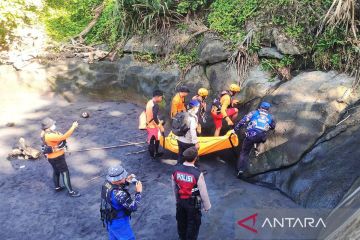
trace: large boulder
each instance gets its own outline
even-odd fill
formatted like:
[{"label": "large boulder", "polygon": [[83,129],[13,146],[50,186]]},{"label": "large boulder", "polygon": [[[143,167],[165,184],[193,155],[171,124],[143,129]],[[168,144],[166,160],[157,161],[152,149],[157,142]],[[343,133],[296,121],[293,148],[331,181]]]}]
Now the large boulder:
[{"label": "large boulder", "polygon": [[144,95],[148,97],[152,96],[152,93],[154,89],[162,90],[165,94],[165,98],[166,102],[170,102],[171,98],[175,92],[175,88],[180,76],[180,72],[176,66],[173,66],[167,69],[163,69],[157,65],[150,65],[146,66],[140,65],[135,65],[126,69],[124,73],[125,79],[124,83],[127,89],[134,90],[139,94]]},{"label": "large boulder", "polygon": [[125,45],[123,49],[124,53],[151,53],[157,55],[163,55],[165,54],[164,45],[164,39],[157,35],[153,35],[151,36],[135,36],[130,39]]},{"label": "large boulder", "polygon": [[276,48],[275,48],[264,47],[259,50],[258,55],[260,57],[272,58],[277,59],[281,59],[285,56],[279,52]]},{"label": "large boulder", "polygon": [[249,71],[248,77],[246,78],[241,87],[241,90],[239,96],[242,102],[249,102],[253,100],[262,98],[272,93],[281,82],[277,77],[272,77],[271,73],[265,71],[259,66],[253,66]]},{"label": "large boulder", "polygon": [[77,92],[92,93],[108,89],[117,87],[121,87],[119,84],[119,78],[118,74],[119,70],[117,64],[110,62],[105,61],[88,64],[75,59],[66,60],[60,61],[54,64],[49,64],[47,67],[47,75],[48,79],[53,87],[53,90],[60,92],[67,91],[71,90]]},{"label": "large boulder", "polygon": [[257,157],[252,157],[248,170],[250,174],[257,174],[291,165],[299,161],[305,152],[311,149],[314,144],[324,133],[327,128],[336,124],[339,118],[340,113],[350,104],[360,98],[359,92],[349,93],[354,79],[344,74],[339,74],[335,72],[322,72],[316,71],[301,74],[297,76],[292,80],[283,84],[271,94],[265,97],[265,100],[271,102],[273,106],[271,110],[277,122],[276,132],[270,132],[268,140],[263,146],[262,153]]},{"label": "large boulder", "polygon": [[289,168],[260,175],[256,177],[257,180],[264,183],[270,184],[285,193],[298,203],[306,207],[315,208],[331,208],[335,207],[356,179],[360,177],[360,162],[357,160],[360,155],[360,149],[358,146],[358,140],[360,137],[360,126],[357,121],[360,117],[360,108],[350,109],[347,115],[351,115],[348,119],[329,131],[316,142],[309,152],[304,155],[299,163]]},{"label": "large boulder", "polygon": [[318,239],[336,240],[341,239],[359,239],[360,233],[360,178],[358,178],[347,193],[342,200],[330,214],[326,220],[327,227],[320,232]]},{"label": "large boulder", "polygon": [[300,43],[293,39],[288,37],[284,33],[277,29],[274,29],[273,32],[273,37],[275,41],[275,44],[278,50],[283,54],[294,55],[298,55],[306,53],[307,51]]},{"label": "large boulder", "polygon": [[227,62],[220,62],[206,67],[206,75],[210,82],[211,88],[212,89],[214,94],[218,94],[222,91],[227,89],[230,84],[238,82],[239,76],[238,78],[237,72],[234,66],[230,65],[230,67]]},{"label": "large boulder", "polygon": [[198,48],[199,54],[199,63],[203,65],[213,64],[218,62],[227,61],[230,55],[230,52],[226,49],[223,41],[216,39],[208,38],[204,38],[203,42],[199,45],[199,50]]},{"label": "large boulder", "polygon": [[196,65],[187,72],[182,83],[190,88],[190,92],[189,95],[192,96],[196,95],[199,88],[203,88],[210,89],[210,84],[205,72],[205,68],[203,66],[197,65]]}]

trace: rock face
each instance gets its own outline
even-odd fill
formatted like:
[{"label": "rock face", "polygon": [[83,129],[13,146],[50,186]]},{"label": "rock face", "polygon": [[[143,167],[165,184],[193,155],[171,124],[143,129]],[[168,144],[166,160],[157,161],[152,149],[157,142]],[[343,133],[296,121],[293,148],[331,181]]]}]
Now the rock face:
[{"label": "rock face", "polygon": [[320,233],[318,239],[334,240],[343,239],[359,239],[360,235],[360,177],[354,183],[348,192],[344,197],[335,209],[331,212],[326,221],[328,224],[326,229]]},{"label": "rock face", "polygon": [[219,40],[206,38],[200,45],[199,48],[199,61],[202,65],[218,63],[219,62],[226,61],[230,55],[230,54],[226,49],[223,42]]},{"label": "rock face", "polygon": [[165,93],[165,97],[168,102],[175,90],[176,84],[180,75],[180,73],[177,69],[173,68],[166,71],[161,69],[159,66],[147,66],[147,67],[136,65],[128,68],[125,72],[125,85],[130,89],[135,89],[137,93],[142,94],[146,96],[152,96],[153,89],[160,89]]},{"label": "rock face", "polygon": [[[344,74],[338,74],[334,72],[325,73],[323,72],[311,72],[300,74],[292,80],[283,84],[271,94],[263,98],[272,103],[273,106],[271,111],[275,117],[277,124],[276,131],[269,134],[268,140],[264,145],[264,151],[257,157],[252,159],[249,169],[249,174],[257,174],[291,165],[299,161],[303,154],[309,150],[314,144],[324,133],[327,127],[333,126],[337,123],[340,113],[350,104],[359,98],[359,93],[347,94],[351,87],[353,79]],[[337,101],[344,96],[346,96],[346,103]]]},{"label": "rock face", "polygon": [[225,62],[221,62],[208,66],[206,69],[206,75],[209,80],[214,94],[217,94],[226,89],[231,83],[235,83],[238,82],[238,78],[235,67],[230,66]]},{"label": "rock face", "polygon": [[247,78],[244,82],[241,87],[241,91],[239,95],[239,98],[244,100],[246,101],[250,101],[257,98],[259,99],[264,97],[274,91],[279,84],[280,84],[280,80],[277,78],[272,78],[271,74],[268,72],[262,70],[260,66],[255,66],[250,69],[249,74]]},{"label": "rock face", "polygon": [[48,66],[48,75],[52,75],[50,79],[57,88],[58,91],[62,91],[71,90],[77,92],[90,93],[94,94],[101,93],[121,91],[128,90],[142,96],[147,98],[152,96],[152,91],[156,88],[166,92],[165,96],[168,100],[174,91],[180,75],[179,70],[174,66],[164,70],[158,65],[153,65],[136,61],[131,55],[126,55],[116,62],[97,62],[92,64],[88,64],[77,61],[70,60]]},{"label": "rock face", "polygon": [[164,40],[159,36],[153,36],[148,38],[137,36],[133,36],[125,45],[123,51],[126,53],[152,53],[158,55],[163,55],[165,54],[164,49]]},{"label": "rock face", "polygon": [[198,66],[194,66],[185,76],[185,80],[184,78],[183,84],[189,87],[190,88],[190,92],[189,95],[192,96],[196,95],[197,94],[197,90],[202,87],[208,89],[210,89],[211,88],[210,83],[206,75],[205,70],[203,66],[197,65]]},{"label": "rock face", "polygon": [[289,38],[283,33],[278,30],[279,29],[274,29],[273,32],[273,37],[275,41],[275,44],[278,50],[283,54],[293,55],[297,55],[301,54],[306,53],[306,49],[294,40]]},{"label": "rock face", "polygon": [[314,208],[322,208],[335,207],[356,179],[360,177],[359,169],[360,163],[358,160],[360,155],[360,149],[358,146],[358,140],[360,136],[360,127],[359,123],[360,113],[360,104],[357,107],[349,111],[350,117],[345,121],[325,134],[317,141],[312,149],[302,157],[301,161],[292,167],[282,170],[268,173],[255,177],[259,181],[269,183],[278,188],[284,192],[297,202],[307,207]]},{"label": "rock face", "polygon": [[279,52],[276,48],[272,48],[264,47],[259,50],[258,55],[260,57],[265,57],[270,58],[281,59],[285,56]]}]

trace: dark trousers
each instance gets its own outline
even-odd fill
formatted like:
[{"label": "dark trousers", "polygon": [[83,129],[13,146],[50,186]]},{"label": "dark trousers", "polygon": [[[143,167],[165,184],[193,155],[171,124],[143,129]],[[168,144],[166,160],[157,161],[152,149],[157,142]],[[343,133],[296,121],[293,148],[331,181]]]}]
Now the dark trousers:
[{"label": "dark trousers", "polygon": [[198,236],[199,230],[201,223],[201,210],[195,208],[193,201],[189,200],[184,200],[180,199],[177,204],[176,207],[176,216],[178,232],[180,240],[196,240]]},{"label": "dark trousers", "polygon": [[71,192],[73,191],[71,184],[70,178],[70,174],[68,168],[65,158],[65,156],[64,154],[60,156],[55,158],[49,158],[48,161],[51,165],[53,168],[53,179],[55,187],[56,188],[60,188],[60,175],[62,176],[63,180],[63,182],[68,191]]},{"label": "dark trousers", "polygon": [[253,147],[255,143],[264,143],[266,140],[266,134],[265,132],[261,132],[259,133],[258,133],[254,136],[250,136],[245,138],[242,144],[242,148],[237,164],[237,170],[240,171],[244,171],[247,169],[245,169],[247,165],[249,160],[249,156],[250,152]]},{"label": "dark trousers", "polygon": [[177,163],[180,164],[182,164],[184,162],[183,157],[183,152],[187,149],[191,147],[195,146],[195,144],[184,143],[178,140],[177,139],[179,150],[178,155],[178,159]]},{"label": "dark trousers", "polygon": [[151,137],[148,147],[149,152],[150,156],[154,158],[155,157],[158,152],[159,154],[159,149],[160,141],[155,139],[154,135],[153,137]]}]

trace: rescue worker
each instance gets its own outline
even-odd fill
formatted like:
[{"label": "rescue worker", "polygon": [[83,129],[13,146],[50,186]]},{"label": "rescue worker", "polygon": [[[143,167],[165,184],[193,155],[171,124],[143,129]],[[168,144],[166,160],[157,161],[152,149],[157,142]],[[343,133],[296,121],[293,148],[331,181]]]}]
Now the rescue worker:
[{"label": "rescue worker", "polygon": [[183,152],[187,149],[194,146],[198,149],[199,149],[199,145],[198,141],[197,132],[198,119],[197,114],[199,110],[200,106],[200,103],[196,100],[191,100],[188,106],[188,113],[189,115],[187,125],[189,129],[186,133],[185,136],[179,136],[177,141],[179,150],[178,153],[178,159],[177,164],[181,164],[184,162],[183,157]]},{"label": "rescue worker", "polygon": [[238,103],[238,102],[239,101],[231,99],[239,92],[240,92],[240,86],[236,84],[231,84],[228,90],[222,92],[219,97],[214,100],[212,109],[211,110],[211,114],[213,118],[215,126],[215,131],[214,136],[219,136],[222,128],[222,120],[224,119],[226,120],[228,125],[230,126],[234,125],[233,122],[236,118],[238,114],[238,109],[233,106]]},{"label": "rescue worker", "polygon": [[266,142],[266,132],[271,129],[275,129],[276,124],[272,116],[269,112],[269,108],[271,107],[270,103],[266,102],[261,102],[259,109],[256,110],[249,113],[241,119],[234,129],[237,133],[241,127],[247,124],[246,136],[242,144],[242,148],[237,164],[237,169],[238,173],[237,176],[240,177],[244,174],[245,168],[249,160],[249,155],[252,148],[254,144],[258,144]]},{"label": "rescue worker", "polygon": [[163,155],[163,153],[159,152],[159,144],[160,146],[159,137],[159,133],[164,134],[164,128],[161,121],[160,121],[158,116],[159,112],[159,103],[162,101],[163,97],[163,92],[159,90],[154,90],[153,93],[153,98],[148,101],[146,105],[146,111],[145,109],[146,114],[147,132],[148,135],[147,140],[149,145],[148,148],[150,156],[153,158],[159,157]]},{"label": "rescue worker", "polygon": [[201,123],[206,123],[206,115],[205,117],[207,105],[205,101],[208,95],[209,94],[207,89],[205,88],[201,88],[199,89],[198,90],[197,95],[195,95],[192,99],[192,100],[196,100],[200,103],[200,107],[198,113],[198,122],[199,122],[197,131],[199,135],[200,133],[201,135]]},{"label": "rescue worker", "polygon": [[65,158],[66,139],[70,137],[74,131],[78,126],[78,122],[74,122],[69,130],[64,134],[56,131],[56,123],[53,119],[49,118],[45,118],[41,124],[42,126],[41,139],[44,145],[45,146],[50,149],[45,155],[48,161],[51,165],[53,169],[53,179],[55,187],[55,191],[59,192],[66,189],[60,185],[60,174],[63,178],[63,182],[68,192],[69,196],[74,197],[79,197],[81,194],[73,190],[70,179],[70,175],[68,167]]},{"label": "rescue worker", "polygon": [[102,200],[102,206],[101,211],[103,208],[103,202],[111,207],[107,215],[105,212],[104,220],[102,215],[102,218],[106,223],[107,228],[109,236],[109,240],[136,240],[130,224],[131,214],[137,210],[141,200],[142,187],[142,183],[140,181],[136,181],[134,199],[132,199],[130,194],[128,190],[128,186],[131,181],[132,183],[133,175],[128,175],[127,171],[120,165],[109,168],[105,183],[103,184],[101,196]]},{"label": "rescue worker", "polygon": [[198,236],[199,230],[201,223],[201,210],[208,212],[211,206],[204,177],[200,170],[194,165],[198,158],[198,150],[194,147],[190,147],[184,151],[184,158],[185,162],[181,165],[177,165],[172,175],[172,182],[176,199],[176,216],[179,239],[182,240],[196,240]]},{"label": "rescue worker", "polygon": [[189,88],[185,86],[181,86],[178,91],[176,95],[173,98],[171,104],[171,110],[170,117],[173,118],[174,118],[177,113],[180,112],[185,112],[186,110],[185,98],[188,94],[190,92]]}]

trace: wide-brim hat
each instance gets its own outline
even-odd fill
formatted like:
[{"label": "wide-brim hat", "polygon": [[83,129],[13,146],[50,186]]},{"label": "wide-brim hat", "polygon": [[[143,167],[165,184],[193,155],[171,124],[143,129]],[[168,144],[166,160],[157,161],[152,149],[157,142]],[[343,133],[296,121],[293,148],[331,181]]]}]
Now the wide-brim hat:
[{"label": "wide-brim hat", "polygon": [[106,177],[106,178],[109,182],[113,182],[121,180],[127,177],[128,175],[127,171],[120,165],[112,167],[111,166],[108,170],[108,173]]},{"label": "wide-brim hat", "polygon": [[46,118],[41,122],[41,126],[43,130],[50,128],[50,127],[56,123],[57,122],[52,119],[48,117]]}]

